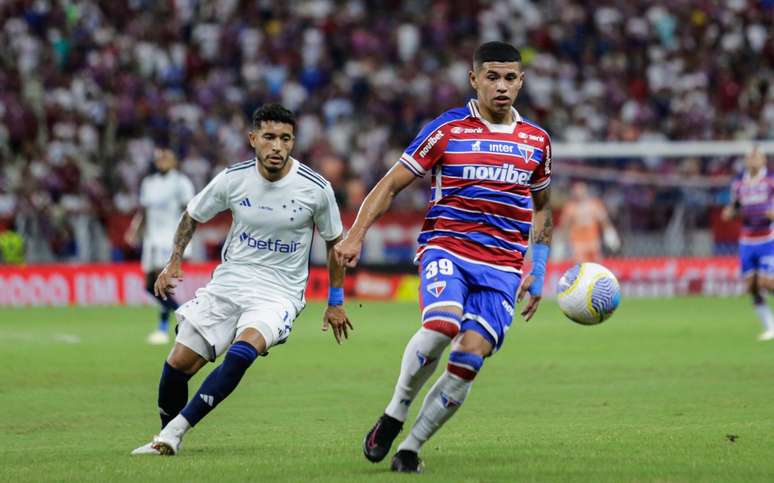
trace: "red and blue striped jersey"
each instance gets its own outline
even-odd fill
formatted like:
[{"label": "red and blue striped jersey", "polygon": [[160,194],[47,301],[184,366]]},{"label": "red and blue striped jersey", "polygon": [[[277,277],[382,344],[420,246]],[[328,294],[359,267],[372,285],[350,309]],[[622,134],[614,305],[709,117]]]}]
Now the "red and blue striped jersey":
[{"label": "red and blue striped jersey", "polygon": [[417,256],[430,247],[448,251],[461,258],[510,272],[521,273],[524,255],[527,250],[533,212],[531,193],[546,189],[550,183],[551,157],[551,143],[548,133],[544,129],[522,117],[513,108],[513,122],[508,125],[493,124],[480,117],[477,100],[471,100],[466,107],[449,110],[426,125],[402,155],[399,162],[420,178],[428,171],[432,172],[432,198],[419,239]]},{"label": "red and blue striped jersey", "polygon": [[746,171],[732,182],[731,192],[732,200],[735,204],[738,204],[742,222],[740,238],[741,243],[751,244],[762,243],[774,240],[774,224],[769,217],[769,211],[774,209],[774,177],[764,168],[754,177],[749,175]]}]

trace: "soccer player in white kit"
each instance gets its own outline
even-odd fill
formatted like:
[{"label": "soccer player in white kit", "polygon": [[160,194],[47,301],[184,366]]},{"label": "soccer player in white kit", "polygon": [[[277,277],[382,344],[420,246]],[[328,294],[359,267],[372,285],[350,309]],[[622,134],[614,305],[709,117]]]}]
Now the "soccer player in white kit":
[{"label": "soccer player in white kit", "polygon": [[150,333],[147,339],[148,343],[158,345],[169,343],[168,327],[170,314],[178,309],[179,305],[173,296],[162,298],[154,294],[154,282],[172,254],[172,242],[176,226],[185,207],[194,195],[194,186],[188,177],[176,169],[178,160],[170,149],[156,149],[154,155],[155,172],[145,177],[141,183],[139,200],[141,208],[133,218],[125,237],[128,244],[133,246],[137,244],[141,232],[143,241],[141,263],[146,282],[146,290],[155,297],[161,306],[157,329]]},{"label": "soccer player in white kit", "polygon": [[[155,283],[155,292],[163,298],[174,292],[175,280],[182,277],[181,264],[182,254],[198,223],[205,222],[221,211],[231,210],[233,221],[222,251],[222,262],[215,270],[211,281],[177,311],[179,330],[175,344],[164,365],[159,386],[158,403],[163,430],[149,443],[134,450],[132,454],[174,455],[178,452],[183,435],[232,392],[257,356],[266,354],[269,348],[286,340],[292,329],[294,320],[305,304],[304,296],[313,231],[315,226],[327,244],[330,285],[328,305],[323,318],[323,331],[331,328],[338,344],[352,328],[343,307],[344,267],[336,262],[332,249],[344,231],[330,182],[289,155],[294,143],[295,118],[291,112],[276,103],[258,108],[253,115],[253,130],[247,135],[257,157],[232,166],[219,174],[189,202],[176,231],[172,256]],[[205,364],[212,361],[225,352],[223,363],[209,374],[193,398],[188,402],[187,381]]]}]

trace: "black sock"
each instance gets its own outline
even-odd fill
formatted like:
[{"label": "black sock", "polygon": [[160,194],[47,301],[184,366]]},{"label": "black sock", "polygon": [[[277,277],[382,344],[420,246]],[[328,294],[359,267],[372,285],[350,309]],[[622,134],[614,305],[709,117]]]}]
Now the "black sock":
[{"label": "black sock", "polygon": [[258,356],[257,350],[249,343],[242,341],[238,341],[230,347],[222,364],[210,373],[194,396],[181,412],[190,425],[194,426],[235,389],[246,371]]},{"label": "black sock", "polygon": [[158,404],[162,429],[184,408],[188,399],[188,388],[187,384],[192,376],[172,367],[169,363],[165,361],[159,385]]}]

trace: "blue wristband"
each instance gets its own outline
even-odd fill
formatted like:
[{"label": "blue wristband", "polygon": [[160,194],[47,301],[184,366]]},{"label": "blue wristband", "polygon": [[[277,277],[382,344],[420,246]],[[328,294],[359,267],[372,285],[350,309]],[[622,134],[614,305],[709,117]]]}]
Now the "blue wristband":
[{"label": "blue wristband", "polygon": [[533,281],[528,291],[531,296],[541,296],[544,282],[544,278],[546,269],[546,265],[550,250],[550,246],[543,244],[536,244],[532,246],[532,269],[531,274],[533,277]]},{"label": "blue wristband", "polygon": [[340,287],[329,287],[328,304],[330,306],[338,306],[343,305],[344,301],[344,289]]}]

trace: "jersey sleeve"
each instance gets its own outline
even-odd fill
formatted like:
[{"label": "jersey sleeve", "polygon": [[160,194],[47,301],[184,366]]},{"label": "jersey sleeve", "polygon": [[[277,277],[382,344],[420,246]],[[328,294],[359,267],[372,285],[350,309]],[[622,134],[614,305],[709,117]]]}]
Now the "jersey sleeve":
[{"label": "jersey sleeve", "polygon": [[191,217],[198,222],[204,223],[208,221],[217,214],[228,209],[228,196],[227,192],[228,182],[226,171],[224,170],[211,180],[209,184],[189,201],[187,205],[186,210]]},{"label": "jersey sleeve", "polygon": [[330,184],[328,182],[324,188],[321,201],[314,214],[314,222],[322,238],[327,241],[332,241],[339,237],[343,231],[343,227],[338,206],[336,202],[334,193]]},{"label": "jersey sleeve", "polygon": [[449,123],[448,116],[442,115],[424,126],[417,136],[409,145],[402,155],[399,161],[417,177],[421,177],[436,164],[442,157],[448,143],[448,132],[443,128]]},{"label": "jersey sleeve", "polygon": [[543,151],[543,157],[538,166],[533,172],[530,182],[530,190],[533,192],[537,192],[545,189],[549,187],[550,183],[552,156],[552,150],[550,138],[546,137],[546,139]]}]

